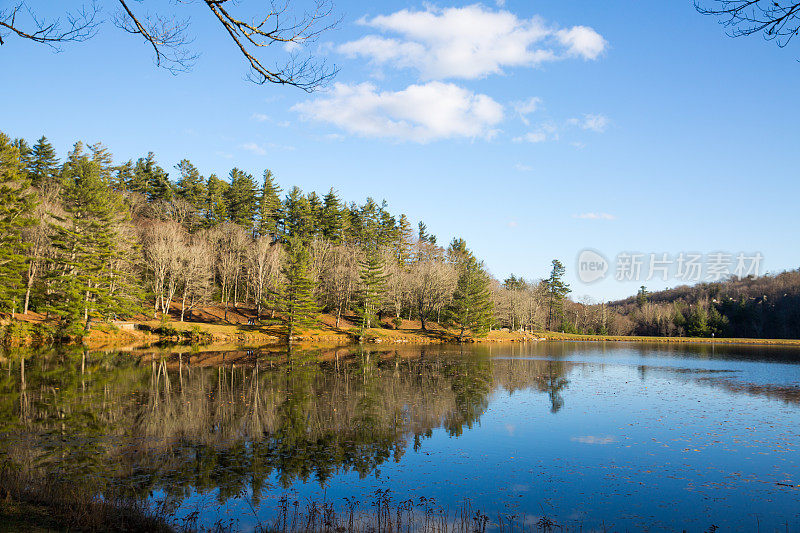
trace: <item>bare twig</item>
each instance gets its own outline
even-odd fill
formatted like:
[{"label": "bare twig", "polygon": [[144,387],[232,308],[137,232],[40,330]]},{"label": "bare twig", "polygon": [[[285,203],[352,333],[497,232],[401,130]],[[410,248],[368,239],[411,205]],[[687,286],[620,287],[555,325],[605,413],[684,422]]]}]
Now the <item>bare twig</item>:
[{"label": "bare twig", "polygon": [[[62,22],[59,18],[49,21],[39,19],[24,0],[18,2],[12,7],[8,9],[0,9],[0,45],[5,44],[4,37],[12,33],[22,38],[50,46],[56,50],[60,50],[58,43],[84,41],[94,36],[100,23],[97,19],[99,9],[94,1],[88,5],[83,5],[80,10],[64,13],[65,23],[62,28]],[[32,27],[26,29],[24,19],[29,17]]]},{"label": "bare twig", "polygon": [[[292,13],[292,0],[279,0],[281,4],[272,3],[266,13],[246,17],[233,13],[238,4],[233,0],[202,0],[233,42],[250,67],[249,79],[258,84],[274,83],[295,86],[309,93],[323,85],[335,75],[338,70],[306,52],[303,56],[298,51],[317,39],[319,35],[337,25],[339,20],[331,21],[333,7],[329,0],[314,0],[313,8],[300,16]],[[162,10],[140,13],[133,0],[106,0],[119,6],[111,18],[115,26],[131,34],[140,36],[154,52],[156,65],[175,73],[190,70],[199,55],[191,48],[194,40],[189,34],[191,20],[163,10],[161,2],[150,2]],[[14,34],[21,38],[48,45],[58,50],[61,43],[83,41],[93,37],[101,21],[98,16],[100,11],[94,0],[76,12],[66,14],[64,25],[60,19],[49,21],[39,20],[25,0],[20,0],[10,9],[0,9],[0,45],[4,43],[4,37]],[[261,50],[276,44],[289,58],[284,62],[269,67]],[[175,4],[192,4],[193,0],[175,0]],[[29,28],[20,20],[30,18]],[[147,0],[134,0],[139,5]]]},{"label": "bare twig", "polygon": [[720,17],[720,23],[729,29],[728,34],[732,37],[746,36],[763,32],[765,39],[770,40],[775,40],[779,47],[785,47],[800,30],[800,2],[789,2],[782,0],[714,0],[714,7],[704,7],[699,0],[695,0],[694,4],[697,11],[702,14]]}]

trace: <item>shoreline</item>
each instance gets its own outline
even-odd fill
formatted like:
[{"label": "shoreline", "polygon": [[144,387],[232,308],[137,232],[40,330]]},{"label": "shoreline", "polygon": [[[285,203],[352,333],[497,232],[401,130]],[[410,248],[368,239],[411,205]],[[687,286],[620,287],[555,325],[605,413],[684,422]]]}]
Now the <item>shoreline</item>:
[{"label": "shoreline", "polygon": [[[64,345],[84,346],[89,349],[105,349],[147,346],[165,342],[210,345],[224,345],[256,347],[280,347],[286,345],[278,324],[250,325],[240,323],[200,322],[182,322],[148,320],[113,324],[98,324],[85,337],[69,339]],[[293,345],[304,350],[363,344],[394,345],[458,344],[458,332],[433,324],[425,331],[418,327],[391,328],[387,326],[367,329],[363,339],[359,341],[357,328],[336,328],[321,321],[317,327],[303,331],[293,338]],[[494,330],[482,337],[465,336],[463,343],[510,343],[551,341],[562,342],[634,342],[660,344],[705,344],[765,346],[800,346],[800,339],[776,339],[625,336]],[[1,323],[3,344],[8,347],[47,346],[59,343],[48,342],[41,330],[41,324],[19,320],[7,321]]]}]

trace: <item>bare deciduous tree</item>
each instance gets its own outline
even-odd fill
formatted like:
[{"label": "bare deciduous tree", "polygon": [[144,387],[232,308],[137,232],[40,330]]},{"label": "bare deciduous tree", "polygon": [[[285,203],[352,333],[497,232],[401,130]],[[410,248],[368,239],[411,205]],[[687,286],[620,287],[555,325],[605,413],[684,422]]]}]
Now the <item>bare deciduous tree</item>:
[{"label": "bare deciduous tree", "polygon": [[[309,54],[302,55],[297,51],[316,40],[321,33],[334,27],[339,21],[332,18],[333,7],[329,0],[312,0],[310,9],[301,9],[296,0],[282,0],[249,13],[234,0],[202,0],[201,4],[207,8],[211,16],[223,30],[250,68],[248,79],[258,84],[270,83],[295,86],[309,92],[314,90],[332,78],[337,70],[335,66],[329,68],[325,62]],[[190,34],[191,19],[183,14],[191,2],[175,2],[178,7],[167,9],[155,2],[148,3],[155,6],[152,11],[143,11],[140,6],[144,1],[118,0],[105,0],[104,4],[114,4],[116,8],[110,18],[115,26],[144,40],[153,51],[157,65],[174,73],[190,70],[200,54],[192,47],[194,39]],[[62,16],[46,19],[39,16],[26,0],[17,0],[11,7],[0,9],[0,45],[5,43],[5,38],[12,35],[60,50],[63,43],[86,41],[93,37],[104,20],[97,1],[89,2],[72,11],[65,12]],[[288,60],[273,65],[264,50],[277,48],[290,55]]]},{"label": "bare deciduous tree", "polygon": [[181,253],[185,243],[185,231],[181,225],[173,221],[154,223],[146,229],[142,238],[143,250],[147,264],[153,275],[152,286],[155,295],[154,308],[156,314],[160,307],[163,314],[168,313],[172,299],[176,293],[181,269]]},{"label": "bare deciduous tree", "polygon": [[186,311],[191,312],[197,305],[209,300],[212,289],[212,251],[205,239],[201,236],[194,236],[192,243],[183,247],[181,255],[181,269],[183,284],[181,299],[181,319],[183,323]]},{"label": "bare deciduous tree", "polygon": [[275,303],[269,302],[268,296],[276,294],[281,280],[281,268],[283,264],[283,252],[280,244],[273,244],[271,237],[261,236],[249,245],[246,252],[248,275],[248,282],[251,286],[252,294],[256,307],[256,316],[260,319],[263,303]]}]

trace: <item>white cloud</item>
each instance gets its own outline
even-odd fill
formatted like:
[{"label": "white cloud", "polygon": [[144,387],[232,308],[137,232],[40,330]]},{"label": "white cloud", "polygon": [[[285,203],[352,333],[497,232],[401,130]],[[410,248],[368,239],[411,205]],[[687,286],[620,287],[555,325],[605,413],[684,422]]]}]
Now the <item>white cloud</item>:
[{"label": "white cloud", "polygon": [[538,143],[543,142],[547,140],[547,133],[540,131],[535,132],[528,132],[522,136],[516,137],[512,140],[517,143],[521,142]]},{"label": "white cloud", "polygon": [[590,130],[601,133],[605,131],[609,123],[609,120],[606,116],[602,115],[586,114],[582,123],[581,127],[586,130]]},{"label": "white cloud", "polygon": [[506,10],[492,10],[478,4],[441,9],[428,5],[424,11],[404,9],[391,14],[361,19],[358,23],[384,33],[389,33],[397,36],[368,35],[336,47],[339,52],[351,57],[365,57],[379,65],[388,64],[394,67],[416,69],[425,80],[453,78],[475,79],[503,72],[503,68],[524,67],[535,67],[544,62],[560,60],[569,57],[597,58],[606,48],[606,40],[586,25],[558,30],[537,17],[521,18]]},{"label": "white cloud", "polygon": [[542,102],[541,98],[537,97],[532,97],[528,99],[514,103],[514,108],[525,125],[529,125],[528,115],[534,113],[540,106]]},{"label": "white cloud", "polygon": [[286,52],[293,53],[297,51],[303,47],[298,43],[293,41],[284,42],[283,47]]},{"label": "white cloud", "polygon": [[531,166],[520,163],[517,163],[515,166],[516,169],[521,172],[531,172],[535,169]]},{"label": "white cloud", "polygon": [[513,229],[518,227],[518,223],[516,220],[512,220],[507,223],[507,225],[508,227]]},{"label": "white cloud", "polygon": [[570,438],[573,441],[578,442],[586,444],[605,445],[610,444],[616,441],[615,436],[598,436],[588,435],[586,436],[578,436]]},{"label": "white cloud", "polygon": [[602,212],[589,212],[573,215],[573,218],[581,219],[594,220],[614,220],[617,218],[614,215]]},{"label": "white cloud", "polygon": [[607,43],[604,38],[591,28],[584,26],[575,26],[571,28],[559,30],[556,35],[561,44],[567,47],[567,53],[572,56],[578,56],[588,60],[594,60],[606,49]]},{"label": "white cloud", "polygon": [[267,154],[267,151],[261,146],[254,142],[247,142],[240,147],[255,154],[262,156]]},{"label": "white cloud", "polygon": [[261,122],[270,121],[270,117],[268,115],[260,113],[253,113],[255,114],[251,115],[251,119]]},{"label": "white cloud", "polygon": [[376,137],[423,143],[441,139],[456,138],[492,138],[496,133],[495,127],[503,118],[503,107],[487,95],[475,93],[452,84],[439,82],[430,82],[425,84],[412,85],[401,91],[380,91],[373,83],[363,83],[355,85],[336,83],[329,95],[296,104],[292,109],[301,113],[304,118],[332,124],[348,132],[366,137]]}]

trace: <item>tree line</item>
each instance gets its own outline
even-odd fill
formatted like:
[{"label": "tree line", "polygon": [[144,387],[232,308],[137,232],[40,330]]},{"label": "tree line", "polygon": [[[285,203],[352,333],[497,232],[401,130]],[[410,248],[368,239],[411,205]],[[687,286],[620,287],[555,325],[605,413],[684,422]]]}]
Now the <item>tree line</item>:
[{"label": "tree line", "polygon": [[407,216],[391,214],[386,203],[369,198],[362,204],[344,202],[332,188],[323,196],[293,186],[284,193],[268,169],[258,178],[237,167],[224,179],[214,174],[204,177],[187,158],[175,165],[176,180],[158,163],[153,153],[118,165],[104,145],[77,142],[62,162],[45,136],[32,144],[0,133],[1,271],[4,281],[0,301],[8,313],[43,313],[66,334],[88,329],[94,321],[106,321],[144,313],[150,316],[173,314],[181,320],[191,320],[198,307],[220,304],[227,312],[231,307],[252,306],[258,319],[283,319],[289,339],[320,312],[331,313],[338,328],[345,315],[363,331],[374,326],[398,325],[401,318],[419,321],[422,330],[434,323],[455,327],[460,337],[483,334],[493,327],[519,327],[512,316],[510,324],[503,308],[508,288],[494,280],[462,238],[441,247],[422,221],[413,227]]},{"label": "tree line", "polygon": [[461,339],[496,329],[623,335],[773,337],[800,337],[800,271],[686,287],[650,294],[643,287],[638,296],[610,304],[571,300],[563,263],[554,259],[549,277],[532,281],[513,275],[501,281],[494,278],[461,238],[441,247],[422,221],[413,226],[405,214],[392,215],[386,202],[345,203],[332,187],[324,196],[292,187],[284,193],[270,169],[258,177],[236,167],[223,179],[213,173],[205,178],[187,158],[176,164],[173,180],[152,154],[118,164],[104,145],[76,143],[62,162],[45,136],[32,144],[0,133],[0,306],[8,314],[40,312],[64,334],[79,334],[94,322],[144,315],[155,317],[172,314],[178,320],[192,320],[200,308],[215,305],[225,309],[249,307],[258,320],[282,320],[288,338],[313,323],[319,312],[331,314],[336,328],[357,326],[361,333],[372,327],[400,327],[402,320],[415,320],[424,331],[435,324],[453,328]]}]

